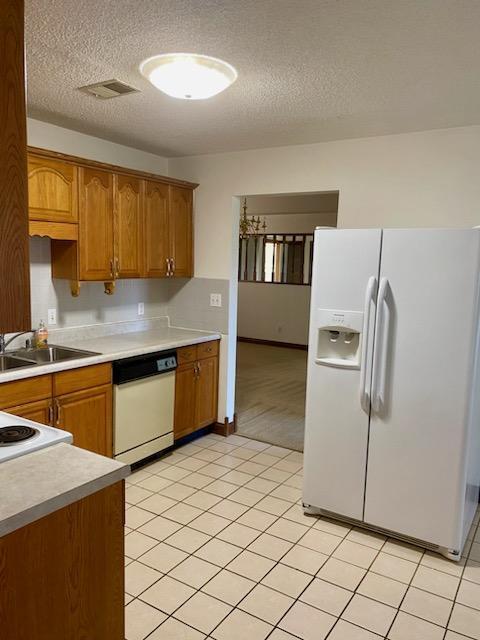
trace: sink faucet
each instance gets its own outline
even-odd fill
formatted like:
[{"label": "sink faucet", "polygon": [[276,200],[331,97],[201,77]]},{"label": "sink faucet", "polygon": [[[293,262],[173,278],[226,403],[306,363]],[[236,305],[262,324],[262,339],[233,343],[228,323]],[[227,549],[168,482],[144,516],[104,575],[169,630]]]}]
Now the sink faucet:
[{"label": "sink faucet", "polygon": [[3,333],[0,333],[0,354],[4,354],[7,347],[13,340],[22,335],[30,333],[35,333],[35,330],[29,330],[25,331],[19,332],[15,334],[10,338],[7,340],[5,339],[5,335],[7,335]]}]

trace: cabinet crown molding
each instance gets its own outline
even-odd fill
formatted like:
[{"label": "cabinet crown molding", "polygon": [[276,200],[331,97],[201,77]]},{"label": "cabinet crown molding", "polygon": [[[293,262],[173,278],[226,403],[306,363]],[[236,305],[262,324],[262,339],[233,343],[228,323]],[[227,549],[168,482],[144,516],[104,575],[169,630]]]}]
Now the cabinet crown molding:
[{"label": "cabinet crown molding", "polygon": [[32,146],[27,146],[28,153],[41,157],[57,159],[78,166],[89,167],[109,171],[127,176],[127,175],[150,180],[165,184],[192,189],[196,189],[200,184],[171,177],[137,170],[83,158],[72,155]]}]

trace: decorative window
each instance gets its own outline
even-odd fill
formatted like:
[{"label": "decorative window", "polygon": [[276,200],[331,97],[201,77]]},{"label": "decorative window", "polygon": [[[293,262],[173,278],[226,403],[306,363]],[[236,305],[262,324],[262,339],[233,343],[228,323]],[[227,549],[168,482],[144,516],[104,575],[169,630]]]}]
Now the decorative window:
[{"label": "decorative window", "polygon": [[311,285],[313,250],[313,234],[258,234],[247,237],[240,238],[239,255],[239,281],[284,284]]}]

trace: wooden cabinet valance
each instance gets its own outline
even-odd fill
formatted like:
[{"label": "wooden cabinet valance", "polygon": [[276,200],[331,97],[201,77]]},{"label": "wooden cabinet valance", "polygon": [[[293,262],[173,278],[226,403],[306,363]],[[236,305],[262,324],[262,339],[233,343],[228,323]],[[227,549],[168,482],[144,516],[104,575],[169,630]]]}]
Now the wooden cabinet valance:
[{"label": "wooden cabinet valance", "polygon": [[116,279],[131,278],[191,277],[193,273],[193,191],[195,184],[42,150],[30,148],[28,159],[29,211],[30,235],[46,236],[52,238],[52,274],[54,278],[70,279],[72,286],[72,295],[78,295],[81,281],[104,281],[106,293],[113,293]]}]

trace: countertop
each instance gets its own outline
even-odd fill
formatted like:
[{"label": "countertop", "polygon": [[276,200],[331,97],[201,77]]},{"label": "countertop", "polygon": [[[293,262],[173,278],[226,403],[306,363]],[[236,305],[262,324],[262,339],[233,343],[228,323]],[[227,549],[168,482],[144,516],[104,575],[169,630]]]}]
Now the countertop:
[{"label": "countertop", "polygon": [[0,383],[32,377],[121,359],[154,352],[178,348],[184,346],[220,339],[222,335],[215,333],[170,327],[160,327],[146,330],[110,335],[82,340],[63,339],[57,341],[53,338],[50,343],[99,353],[96,355],[59,362],[20,368],[0,373]]},{"label": "countertop", "polygon": [[60,443],[29,454],[4,462],[0,466],[0,537],[12,532],[127,477],[130,472],[130,466],[65,443]]}]

